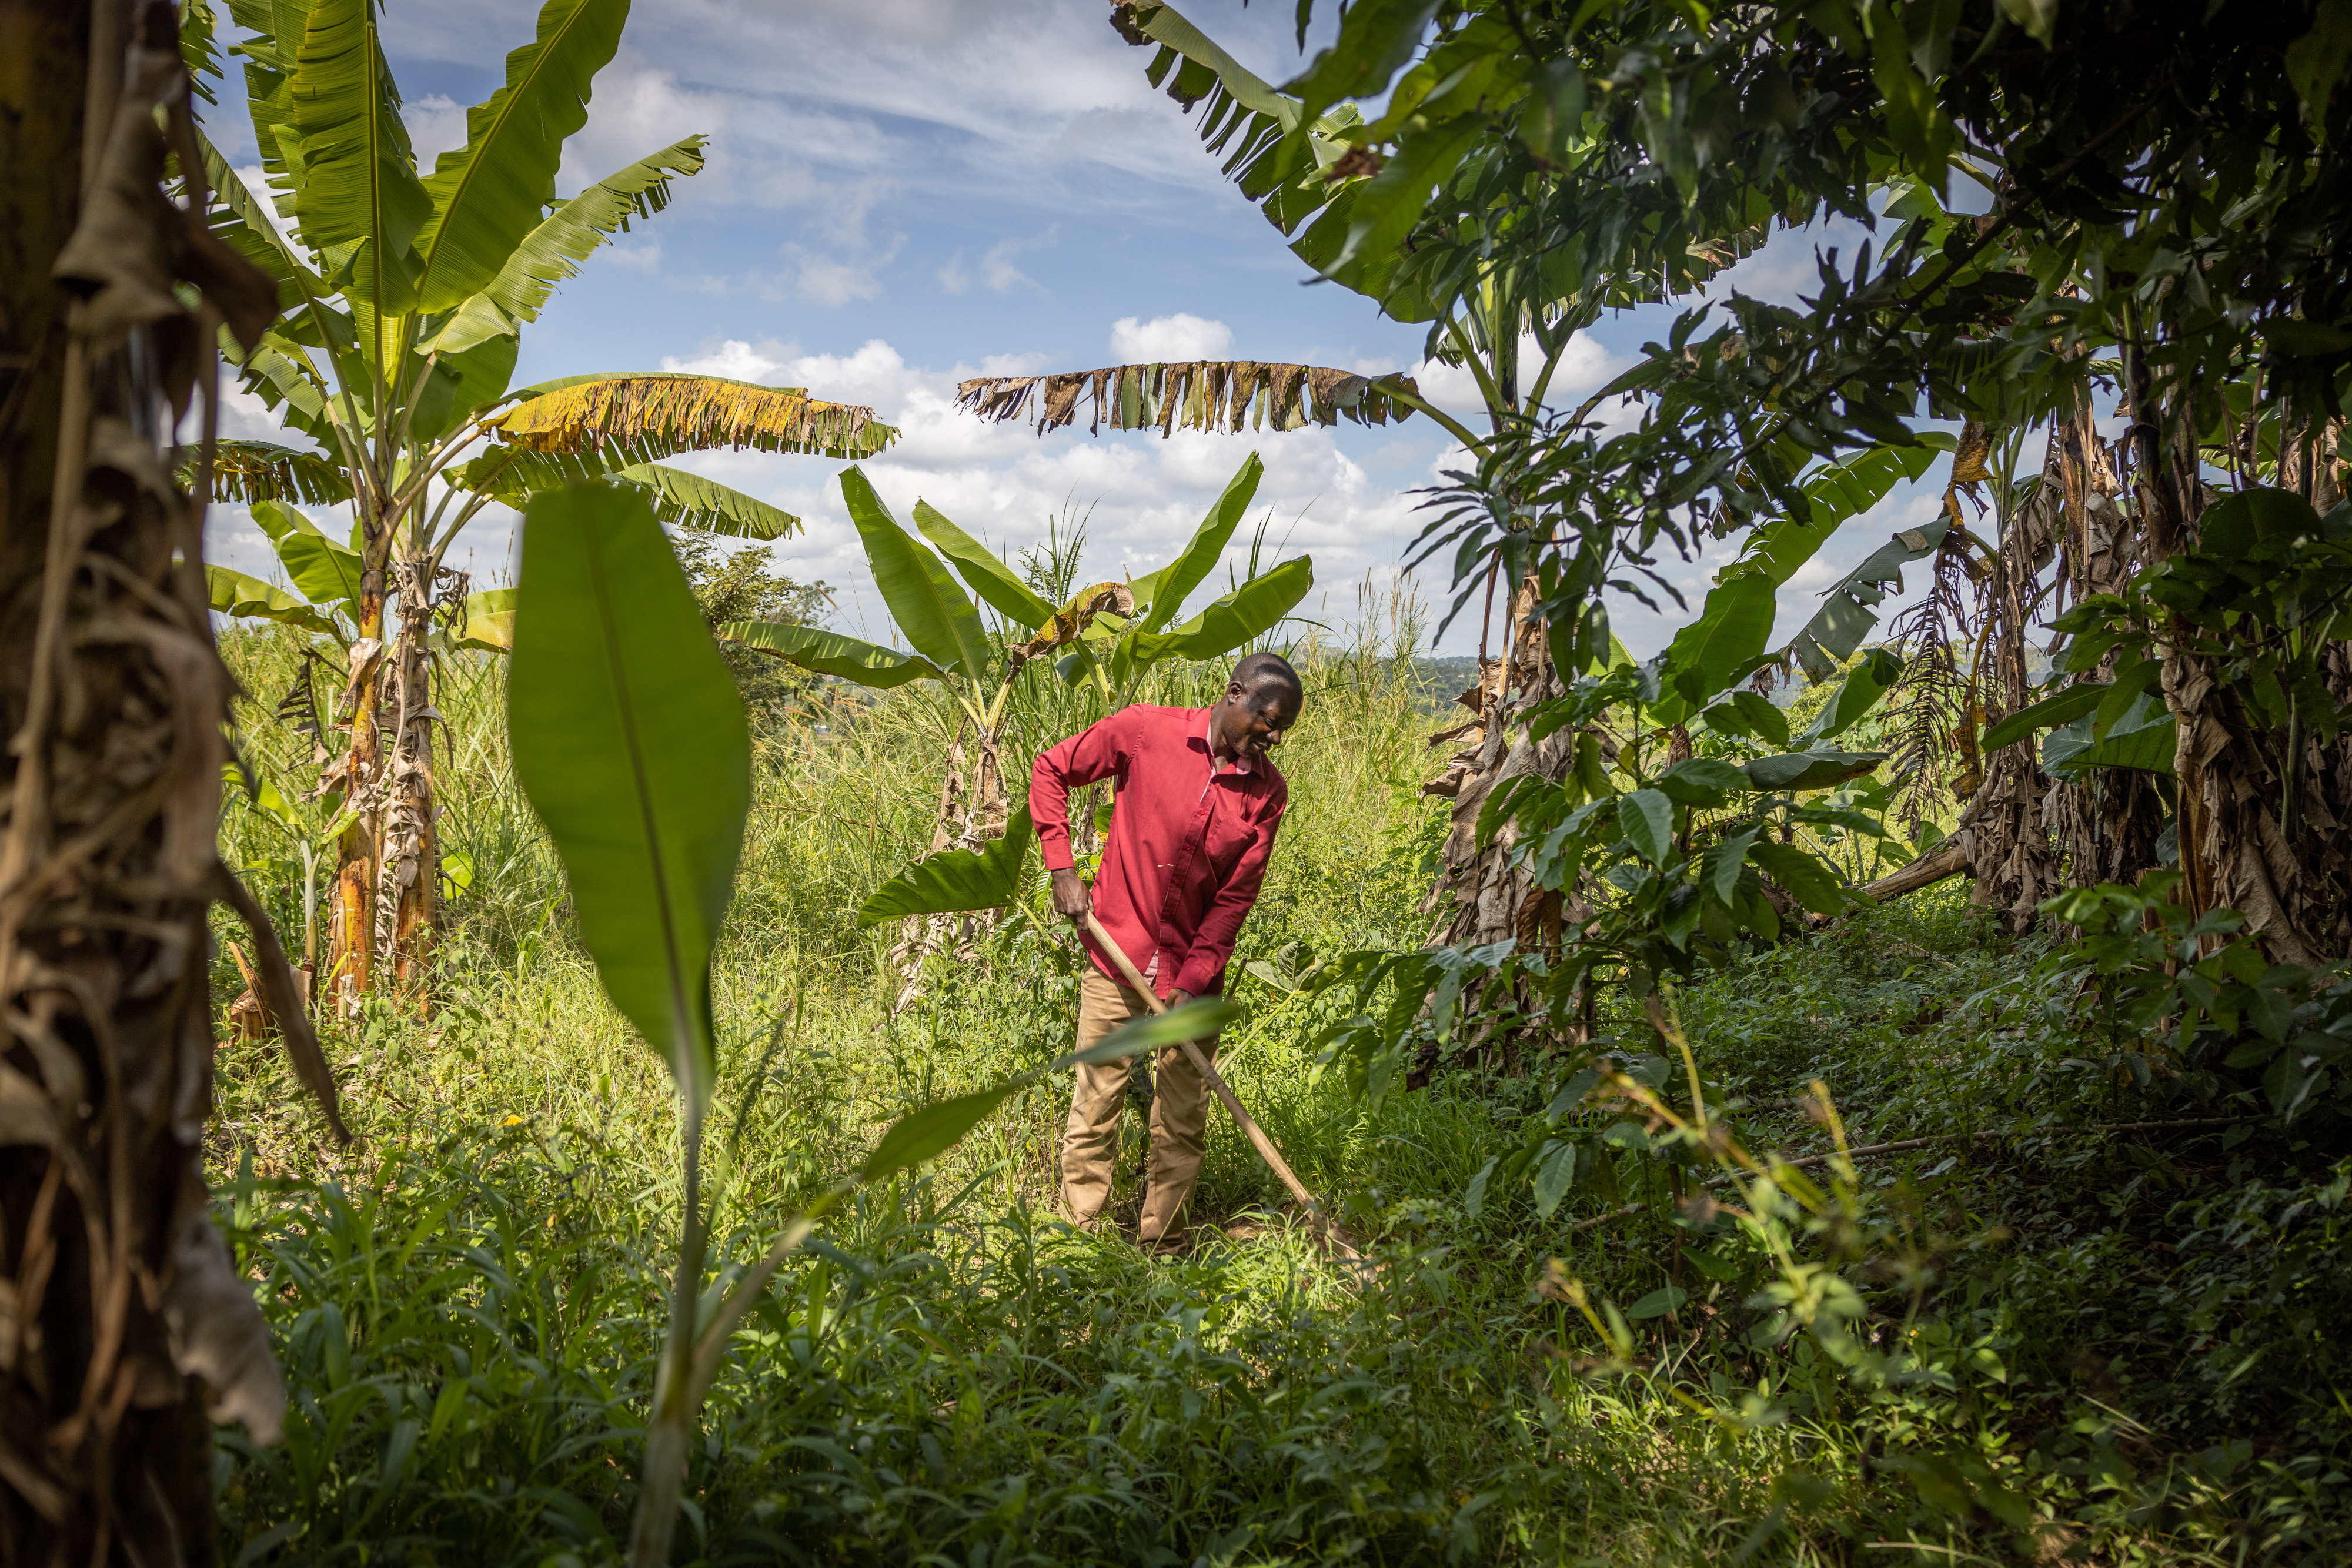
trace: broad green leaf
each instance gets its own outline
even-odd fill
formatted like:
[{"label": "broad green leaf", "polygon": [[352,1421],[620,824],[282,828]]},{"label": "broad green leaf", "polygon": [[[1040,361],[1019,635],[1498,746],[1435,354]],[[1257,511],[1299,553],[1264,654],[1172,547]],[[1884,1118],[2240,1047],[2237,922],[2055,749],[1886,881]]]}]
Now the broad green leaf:
[{"label": "broad green leaf", "polygon": [[495,280],[522,239],[540,225],[553,196],[563,142],[584,126],[593,78],[614,56],[629,10],[629,0],[548,0],[540,13],[535,40],[508,54],[505,82],[488,100],[468,110],[466,145],[443,153],[424,185],[433,207],[415,243],[420,260],[419,308],[432,313],[447,310]]},{"label": "broad green leaf", "polygon": [[[2198,516],[2198,548],[2200,553],[2224,559],[2241,559],[2260,550],[2285,545],[2301,537],[2319,537],[2323,527],[2310,502],[2294,491],[2264,486],[2224,495]],[[2347,31],[2352,31],[2352,20],[2347,20]]]},{"label": "broad green leaf", "polygon": [[1015,624],[1033,632],[1049,623],[1055,610],[1008,568],[1004,561],[927,503],[919,499],[913,510],[918,528],[950,563],[979,597]]},{"label": "broad green leaf", "polygon": [[1573,1182],[1577,1163],[1577,1150],[1572,1143],[1559,1142],[1539,1165],[1533,1183],[1537,1212],[1539,1218],[1549,1219],[1568,1193]]},{"label": "broad green leaf", "polygon": [[859,1169],[859,1179],[867,1182],[882,1179],[932,1159],[953,1145],[1024,1083],[1016,1080],[908,1112],[893,1124]]},{"label": "broad green leaf", "polygon": [[[436,440],[501,401],[510,381],[520,350],[519,336],[493,337],[459,350],[444,346],[429,374],[412,393],[411,438],[421,443]],[[425,361],[422,355],[412,355],[412,362],[420,368]]]},{"label": "broad green leaf", "polygon": [[1655,779],[1656,786],[1678,805],[1709,808],[1719,805],[1726,795],[1753,788],[1748,775],[1738,767],[1718,758],[1690,758],[1667,769]]},{"label": "broad green leaf", "polygon": [[688,471],[652,463],[615,469],[609,476],[614,483],[642,490],[653,506],[658,520],[667,525],[729,537],[771,540],[800,530],[801,518],[722,484]]},{"label": "broad green leaf", "polygon": [[[207,220],[215,235],[282,284],[307,283],[313,293],[324,293],[326,287],[271,222],[270,216],[236,172],[203,132],[198,131],[198,144],[214,204]],[[289,305],[302,297],[300,287],[281,288],[280,303]]]},{"label": "broad green leaf", "polygon": [[1745,764],[1743,768],[1758,789],[1770,791],[1806,791],[1827,789],[1873,770],[1888,755],[1884,752],[1854,753],[1828,748],[1801,752],[1776,754]]},{"label": "broad green leaf", "polygon": [[855,925],[860,928],[908,915],[999,908],[1010,903],[1019,889],[1021,871],[1034,834],[1028,809],[1024,804],[1009,821],[1003,833],[979,851],[948,850],[931,854],[906,868],[870,895],[858,911]]},{"label": "broad green leaf", "polygon": [[513,323],[533,321],[557,286],[575,275],[588,256],[633,219],[647,218],[664,209],[670,199],[672,179],[697,173],[703,166],[706,138],[697,134],[654,153],[572,197],[526,235],[479,294],[461,306],[443,332],[449,349],[514,329]]},{"label": "broad green leaf", "polygon": [[1943,432],[1924,432],[1916,445],[1872,447],[1849,459],[1815,468],[1801,484],[1811,515],[1804,523],[1787,517],[1758,528],[1750,536],[1734,570],[1760,570],[1780,586],[1814,556],[1843,523],[1871,509],[1898,484],[1920,478],[1938,456],[1950,453],[1957,443]]},{"label": "broad green leaf", "polygon": [[250,509],[250,517],[274,545],[293,534],[321,534],[315,523],[298,508],[281,500],[268,499],[253,504]]},{"label": "broad green leaf", "polygon": [[932,664],[976,680],[984,679],[992,653],[971,601],[963,595],[937,557],[912,538],[889,514],[861,469],[854,465],[842,471],[841,486],[880,592],[901,635]]},{"label": "broad green leaf", "polygon": [[1199,103],[1201,133],[1210,151],[1224,156],[1223,171],[1286,235],[1329,200],[1335,188],[1322,177],[1322,165],[1340,155],[1336,137],[1362,121],[1356,106],[1346,102],[1315,121],[1305,141],[1286,135],[1303,124],[1300,103],[1247,70],[1169,5],[1125,5],[1114,12],[1114,23],[1131,42],[1160,44],[1146,78],[1188,108]]},{"label": "broad green leaf", "polygon": [[1665,725],[1678,724],[1748,669],[1767,647],[1775,614],[1775,586],[1767,575],[1750,572],[1735,576],[1708,591],[1699,618],[1678,632],[1668,647],[1663,674],[1667,689],[1649,710],[1654,722]]},{"label": "broad green leaf", "polygon": [[1700,876],[1702,886],[1713,894],[1718,903],[1732,905],[1742,869],[1750,849],[1762,834],[1761,826],[1750,826],[1729,835],[1707,850],[1702,859]]},{"label": "broad green leaf", "polygon": [[315,605],[357,604],[362,589],[362,563],[358,553],[318,532],[290,532],[275,541],[276,552],[295,586]]},{"label": "broad green leaf", "polygon": [[[477,457],[445,470],[445,477],[456,487],[495,498],[520,509],[532,495],[586,480],[608,479],[624,467],[638,466],[630,463],[609,463],[602,452],[581,455],[540,452],[515,445],[497,444]],[[650,486],[639,486],[652,505]]]},{"label": "broad green leaf", "polygon": [[1386,277],[1403,242],[1428,206],[1435,188],[1446,182],[1486,131],[1485,118],[1473,115],[1407,131],[1377,174],[1348,193],[1354,198],[1345,241],[1338,255],[1318,269],[1346,287],[1373,293]]},{"label": "broad green leaf", "polygon": [[835,676],[872,689],[890,689],[921,678],[943,678],[943,672],[925,659],[817,628],[754,622],[736,622],[719,626],[719,635],[815,672]]},{"label": "broad green leaf", "polygon": [[668,542],[642,497],[600,486],[579,486],[533,498],[525,517],[516,638],[509,675],[509,727],[515,771],[562,861],[583,940],[613,1001],[669,1064],[690,1107],[707,1105],[715,1069],[709,984],[709,958],[731,894],[751,797],[749,729],[740,697]]},{"label": "broad green leaf", "polygon": [[243,390],[259,398],[265,408],[290,426],[326,445],[335,442],[334,428],[320,382],[301,368],[299,349],[276,329],[264,334],[263,341],[247,352],[239,350],[224,325],[218,343],[225,358],[237,366]]},{"label": "broad green leaf", "polygon": [[1936,552],[1950,528],[1950,516],[1940,513],[1936,519],[1919,528],[1900,531],[1847,576],[1823,593],[1824,605],[1784,648],[1787,654],[1794,657],[1812,681],[1832,679],[1840,664],[1859,648],[1877,624],[1877,606],[1883,602],[1888,584],[1900,591],[1902,566]]},{"label": "broad green leaf", "polygon": [[1816,857],[1802,849],[1760,838],[1748,850],[1750,860],[1805,909],[1824,915],[1837,915],[1844,911],[1848,899],[1839,878]]},{"label": "broad green leaf", "polygon": [[1275,627],[1313,588],[1312,559],[1302,556],[1263,573],[1169,632],[1137,632],[1132,643],[1135,657],[1148,664],[1173,655],[1196,660],[1213,660],[1239,648]]},{"label": "broad green leaf", "polygon": [[859,1180],[871,1182],[907,1169],[943,1154],[1012,1094],[1047,1075],[1080,1064],[1107,1061],[1213,1035],[1241,1016],[1241,1009],[1223,998],[1201,998],[1163,1014],[1139,1016],[1086,1051],[1064,1055],[1045,1067],[996,1085],[909,1112],[894,1123],[859,1170]]},{"label": "broad green leaf", "polygon": [[230,569],[208,564],[205,569],[210,609],[240,619],[265,619],[333,636],[341,634],[330,617],[322,614],[312,605],[263,581]]},{"label": "broad green leaf", "polygon": [[1662,1317],[1676,1311],[1687,1299],[1687,1291],[1679,1287],[1669,1285],[1653,1291],[1640,1299],[1625,1313],[1627,1320],[1637,1322]]},{"label": "broad green leaf", "polygon": [[1418,51],[1430,19],[1438,8],[1436,0],[1358,0],[1331,46],[1319,51],[1307,70],[1281,89],[1298,98],[1301,117],[1316,116],[1344,99],[1361,100],[1384,97],[1392,78]]},{"label": "broad green leaf", "polygon": [[[2342,0],[2328,0],[2309,11],[2313,25],[2284,49],[2284,73],[2304,104],[2306,121],[2315,127],[2326,125],[2328,107],[2335,89],[2342,86],[2352,67],[2352,6]],[[2046,47],[2051,39],[2058,0],[2003,0],[2005,11],[2031,5],[2040,24],[2033,34]]]},{"label": "broad green leaf", "polygon": [[520,591],[511,587],[477,591],[464,600],[465,620],[452,640],[457,646],[508,653],[512,653],[516,608]]},{"label": "broad green leaf", "polygon": [[2104,683],[2082,683],[2065,687],[2055,695],[2036,701],[1986,729],[1980,740],[1982,751],[1988,755],[2024,739],[2041,729],[2055,727],[2093,712],[2110,688]]},{"label": "broad green leaf", "polygon": [[1100,1063],[1193,1040],[1204,1040],[1240,1019],[1243,1009],[1223,997],[1201,997],[1162,1014],[1138,1016],[1094,1046],[1059,1057],[1044,1071],[1050,1072],[1080,1064]]},{"label": "broad green leaf", "polygon": [[1742,690],[1725,695],[1697,716],[1716,733],[1734,737],[1755,737],[1769,744],[1786,748],[1790,739],[1786,716],[1767,698],[1751,690]]},{"label": "broad green leaf", "polygon": [[1465,1191],[1464,1201],[1464,1212],[1468,1218],[1476,1219],[1482,1213],[1490,1180],[1500,1163],[1501,1156],[1497,1155],[1489,1158],[1474,1176]]},{"label": "broad green leaf", "polygon": [[1664,867],[1672,852],[1674,805],[1666,795],[1654,789],[1640,789],[1618,797],[1617,812],[1620,828],[1637,853],[1653,865]]},{"label": "broad green leaf", "polygon": [[1862,663],[1848,673],[1798,743],[1808,749],[1816,742],[1836,737],[1864,717],[1901,678],[1904,670],[1901,658],[1887,649],[1872,649]]},{"label": "broad green leaf", "polygon": [[2054,775],[2074,779],[2092,768],[2126,768],[2171,776],[2177,766],[2177,720],[2156,694],[2142,691],[2103,738],[2095,734],[2095,719],[2088,715],[2053,730],[2042,744],[2042,767]]},{"label": "broad green leaf", "polygon": [[432,203],[418,177],[397,89],[380,45],[376,0],[321,0],[310,10],[288,86],[292,128],[301,162],[291,191],[302,241],[331,262],[331,279],[357,303],[383,315],[404,314],[415,306],[413,244],[432,210]]},{"label": "broad green leaf", "polygon": [[1135,581],[1134,588],[1142,610],[1141,631],[1156,632],[1168,625],[1191,593],[1213,568],[1255,495],[1265,470],[1258,455],[1254,451],[1244,462],[1181,551],[1169,564]]}]

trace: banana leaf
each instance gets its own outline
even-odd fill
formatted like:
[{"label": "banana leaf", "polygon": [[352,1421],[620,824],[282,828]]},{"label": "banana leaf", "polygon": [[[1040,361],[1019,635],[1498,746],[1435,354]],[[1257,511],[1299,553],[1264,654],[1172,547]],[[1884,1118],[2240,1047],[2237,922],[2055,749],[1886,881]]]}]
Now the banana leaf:
[{"label": "banana leaf", "polygon": [[1011,818],[1003,835],[979,851],[948,850],[916,862],[875,892],[859,909],[856,924],[861,928],[907,915],[959,912],[1000,907],[1009,903],[1018,891],[1021,870],[1035,833],[1025,804]]}]

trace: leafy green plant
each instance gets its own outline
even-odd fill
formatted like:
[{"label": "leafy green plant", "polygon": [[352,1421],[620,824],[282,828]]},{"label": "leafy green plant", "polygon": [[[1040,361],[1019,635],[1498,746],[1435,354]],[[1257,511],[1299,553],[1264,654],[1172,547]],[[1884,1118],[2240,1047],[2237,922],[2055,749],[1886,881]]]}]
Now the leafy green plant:
[{"label": "leafy green plant", "polygon": [[2175,899],[2183,879],[2178,871],[2150,872],[2133,888],[2108,883],[2069,891],[2045,903],[2042,913],[2077,927],[2081,939],[2044,957],[2041,969],[2071,993],[2108,1054],[2096,1065],[2111,1083],[2141,1092],[2167,1108],[2221,1108],[2241,1102],[2245,1079],[2261,1068],[2260,1084],[2273,1113],[2284,1123],[2345,1098],[2336,1065],[2352,1041],[2352,983],[2326,984],[2303,967],[2269,962],[2257,942],[2242,936],[2245,919],[2232,909],[2193,912]]},{"label": "leafy green plant", "polygon": [[[860,913],[861,922],[999,907],[1013,897],[1031,830],[1025,806],[1011,809],[1001,758],[1003,732],[1029,663],[1054,656],[1065,685],[1093,689],[1105,714],[1123,705],[1146,670],[1170,660],[1212,660],[1244,645],[1281,622],[1312,587],[1312,560],[1301,556],[1255,573],[1181,624],[1169,624],[1217,563],[1255,492],[1264,466],[1254,453],[1242,465],[1195,533],[1167,566],[1128,582],[1103,582],[1079,591],[1059,608],[1047,602],[999,557],[926,503],[917,502],[915,521],[938,555],[898,524],[859,468],[844,471],[842,487],[884,603],[912,652],[904,653],[810,626],[738,622],[720,628],[722,636],[808,669],[877,689],[929,680],[947,691],[960,716],[941,801],[953,815],[939,822],[932,855],[877,890]],[[1001,643],[982,625],[981,605],[994,612],[1006,631]],[[966,779],[965,736],[976,753]],[[979,602],[957,586],[950,564]]]},{"label": "leafy green plant", "polygon": [[309,608],[215,569],[215,607],[305,625],[361,648],[335,780],[356,807],[338,853],[331,982],[346,1001],[372,987],[379,956],[417,976],[436,922],[435,725],[429,643],[438,620],[456,638],[497,645],[508,633],[502,605],[474,599],[443,562],[453,541],[487,506],[517,504],[544,486],[600,475],[638,491],[667,522],[745,537],[775,538],[798,525],[787,513],[659,460],[680,452],[732,446],[862,458],[896,436],[864,409],[812,401],[804,392],[685,375],[582,375],[512,388],[521,330],[597,248],[667,204],[674,181],[701,169],[703,139],[688,137],[558,203],[553,192],[563,143],[585,123],[592,82],[618,49],[628,0],[547,0],[533,41],[508,55],[503,86],[467,112],[467,139],[425,173],[412,152],[372,0],[235,1],[247,103],[282,230],[217,150],[200,138],[214,235],[276,279],[283,318],[236,360],[243,382],[314,449],[226,441],[208,470],[215,497],[249,503],[349,503],[355,516],[351,546],[327,540],[288,506],[264,520]]}]

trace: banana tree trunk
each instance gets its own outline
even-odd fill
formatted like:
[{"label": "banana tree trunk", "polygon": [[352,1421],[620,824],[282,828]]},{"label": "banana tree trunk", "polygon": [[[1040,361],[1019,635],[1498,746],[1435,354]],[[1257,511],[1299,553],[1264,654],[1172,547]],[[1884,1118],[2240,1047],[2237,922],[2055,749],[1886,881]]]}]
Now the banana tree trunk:
[{"label": "banana tree trunk", "polygon": [[1477,946],[1515,936],[1559,939],[1560,899],[1536,887],[1527,872],[1511,864],[1517,825],[1507,820],[1486,846],[1478,845],[1475,830],[1481,810],[1492,792],[1508,779],[1531,772],[1557,784],[1572,768],[1580,732],[1563,729],[1538,743],[1510,737],[1517,716],[1528,705],[1561,695],[1566,689],[1550,661],[1542,625],[1529,617],[1538,588],[1531,575],[1511,597],[1509,639],[1500,657],[1483,662],[1479,683],[1457,700],[1475,712],[1476,718],[1434,737],[1432,744],[1462,743],[1444,773],[1423,786],[1423,794],[1453,799],[1452,828],[1440,853],[1440,873],[1422,908],[1435,920],[1427,942],[1433,946]]},{"label": "banana tree trunk", "polygon": [[361,997],[372,991],[374,978],[373,895],[380,862],[382,804],[380,794],[383,754],[380,678],[384,659],[384,572],[373,565],[363,571],[357,610],[357,635],[350,650],[349,678],[335,712],[334,727],[349,731],[350,744],[321,779],[322,788],[340,788],[352,814],[338,841],[335,879],[329,902],[328,984],[324,993],[345,1018],[356,1013]]},{"label": "banana tree trunk", "polygon": [[[2273,727],[2256,723],[2230,685],[2221,661],[2186,648],[2187,627],[2175,624],[2175,643],[2164,652],[2163,692],[2176,720],[2177,824],[2185,902],[2196,912],[2228,906],[2244,915],[2247,928],[2274,960],[2319,967],[2352,952],[2352,901],[2345,894],[2352,869],[2352,738],[2323,743],[2305,727]],[[2208,495],[2200,476],[2187,411],[2166,406],[2156,419],[2134,424],[2138,487],[2153,552],[2162,557],[2189,548]],[[2276,477],[2325,510],[2342,499],[2333,461],[2313,462],[2313,442],[2291,444]],[[2332,650],[2322,673],[2336,702],[2352,695],[2352,663]],[[2158,411],[2141,356],[2132,356],[2134,408]]]},{"label": "banana tree trunk", "polygon": [[[1974,904],[1994,909],[2008,930],[2021,934],[2037,923],[2039,904],[2065,885],[2058,852],[2050,832],[2050,779],[2042,770],[2038,739],[2030,737],[1981,759],[1982,779],[1967,801]],[[2031,502],[2002,517],[1985,613],[1990,620],[1978,667],[1971,671],[1972,715],[1979,707],[1988,727],[2033,701],[2027,658],[2040,598],[2039,577],[2056,556],[2065,520],[2061,490],[2044,486]]]},{"label": "banana tree trunk", "polygon": [[184,219],[158,189],[167,147],[192,148],[186,85],[170,11],[109,0],[0,0],[0,712],[8,715],[9,744],[0,751],[0,1563],[36,1564],[210,1563],[215,1560],[210,1416],[240,1416],[263,1443],[278,1436],[285,1397],[251,1290],[208,1220],[200,1141],[208,1113],[213,1051],[207,905],[225,883],[215,852],[230,681],[212,642],[201,547],[203,507],[177,488],[163,444],[210,362],[219,314],[181,304],[173,270],[215,258],[184,256]]},{"label": "banana tree trunk", "polygon": [[[1566,685],[1551,663],[1543,624],[1529,614],[1539,589],[1532,575],[1514,592],[1509,608],[1510,636],[1500,657],[1482,662],[1479,683],[1457,699],[1478,717],[1434,737],[1433,745],[1464,742],[1444,774],[1422,787],[1423,794],[1453,798],[1452,828],[1441,850],[1439,874],[1422,908],[1435,920],[1425,946],[1472,946],[1513,938],[1523,947],[1558,956],[1562,941],[1591,914],[1574,894],[1542,888],[1511,857],[1519,829],[1507,818],[1484,847],[1477,842],[1476,827],[1482,809],[1494,791],[1510,779],[1532,773],[1557,784],[1572,769],[1580,731],[1563,729],[1538,742],[1511,737],[1517,716],[1528,705],[1565,695]],[[1514,1033],[1496,1037],[1494,1011],[1483,1009],[1474,1019],[1469,1057],[1513,1076],[1520,1070],[1520,1040]],[[1580,1019],[1554,1019],[1552,1045],[1580,1045],[1589,1030]],[[1425,1086],[1439,1063],[1433,1045],[1408,1070],[1408,1088]],[[1521,1004],[1533,1000],[1522,980]]]},{"label": "banana tree trunk", "polygon": [[429,635],[436,605],[433,591],[434,570],[430,560],[408,559],[394,563],[393,573],[400,625],[390,659],[387,706],[394,717],[387,740],[386,786],[376,908],[375,949],[390,956],[396,979],[407,983],[423,977],[436,922],[438,854],[434,777],[434,724],[440,716],[432,701]]},{"label": "banana tree trunk", "polygon": [[[954,849],[976,851],[1003,834],[1011,811],[1002,768],[1000,734],[961,719],[947,757],[930,853]],[[950,953],[963,962],[978,962],[977,943],[998,918],[995,910],[909,916],[891,957],[905,981],[893,1010],[902,1010],[920,995],[920,970],[925,960],[935,954]]]},{"label": "banana tree trunk", "polygon": [[[2087,396],[2074,416],[2055,425],[2044,469],[2045,486],[2055,480],[2064,510],[2059,556],[2063,587],[2074,600],[2123,592],[2142,563],[2142,541],[2136,517],[2118,505],[2114,451],[2098,434]],[[2158,776],[2137,768],[2091,769],[2076,781],[2055,783],[2045,799],[2045,820],[2064,854],[2068,881],[2078,887],[2105,882],[2128,885],[2159,862],[2158,842],[2168,809]],[[2111,651],[2092,677],[2110,682],[2117,672],[2118,655]]]}]

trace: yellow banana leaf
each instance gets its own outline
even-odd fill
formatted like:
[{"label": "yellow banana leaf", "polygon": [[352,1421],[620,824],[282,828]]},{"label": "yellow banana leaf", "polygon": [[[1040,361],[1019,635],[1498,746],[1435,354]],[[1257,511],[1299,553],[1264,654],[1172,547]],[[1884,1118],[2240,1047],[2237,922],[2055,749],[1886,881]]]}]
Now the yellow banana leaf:
[{"label": "yellow banana leaf", "polygon": [[898,431],[877,421],[870,408],[820,401],[797,389],[782,389],[699,375],[646,373],[591,376],[554,382],[486,423],[507,442],[531,451],[572,455],[601,455],[612,467],[653,461],[684,451],[734,447],[857,459],[873,455],[896,438]]}]

